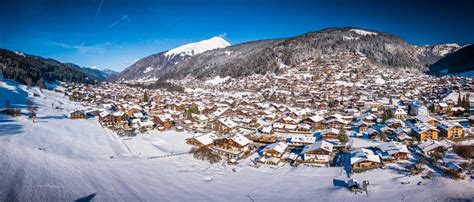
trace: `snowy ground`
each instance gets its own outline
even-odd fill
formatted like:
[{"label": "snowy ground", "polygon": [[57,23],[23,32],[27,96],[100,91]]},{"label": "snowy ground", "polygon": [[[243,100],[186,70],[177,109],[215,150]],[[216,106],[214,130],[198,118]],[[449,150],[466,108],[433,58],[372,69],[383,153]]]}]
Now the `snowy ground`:
[{"label": "snowy ground", "polygon": [[[110,131],[101,127],[96,120],[70,120],[65,117],[68,111],[80,107],[78,103],[69,102],[59,93],[45,91],[44,97],[26,97],[27,93],[19,93],[15,99],[20,103],[32,98],[39,106],[38,117],[36,124],[24,116],[14,118],[0,115],[0,201],[68,201],[86,197],[99,201],[135,201],[139,200],[184,201],[199,201],[203,200],[220,201],[226,200],[233,201],[284,201],[288,200],[313,201],[329,200],[334,201],[346,200],[371,201],[396,201],[403,200],[416,201],[456,199],[474,199],[474,182],[467,180],[455,181],[438,175],[433,180],[424,180],[419,176],[407,177],[394,168],[380,169],[353,175],[357,180],[370,180],[369,192],[370,196],[355,195],[343,188],[333,185],[338,180],[348,180],[341,168],[315,168],[302,166],[294,168],[287,165],[272,168],[264,166],[257,169],[248,166],[248,159],[236,166],[225,166],[221,164],[210,165],[206,162],[197,160],[190,155],[183,155],[166,158],[154,159],[141,158],[142,156],[178,153],[190,149],[183,141],[190,134],[171,132],[160,133],[156,131],[138,136],[133,140],[124,140],[116,136]],[[2,95],[11,90],[4,85],[0,85]],[[62,106],[63,110],[53,109],[52,104]],[[21,91],[26,88],[8,85]],[[421,180],[424,185],[416,185]]]}]

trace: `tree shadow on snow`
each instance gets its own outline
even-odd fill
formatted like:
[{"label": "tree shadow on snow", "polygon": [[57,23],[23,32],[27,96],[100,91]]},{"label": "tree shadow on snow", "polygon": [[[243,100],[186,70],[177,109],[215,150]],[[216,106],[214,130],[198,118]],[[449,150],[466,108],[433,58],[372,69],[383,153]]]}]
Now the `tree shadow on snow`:
[{"label": "tree shadow on snow", "polygon": [[63,115],[54,115],[50,116],[46,116],[40,117],[36,117],[37,120],[41,120],[54,119],[66,119],[67,117]]},{"label": "tree shadow on snow", "polygon": [[0,116],[0,136],[11,135],[22,133],[24,131],[23,128],[24,128],[23,125],[22,125],[18,123],[14,120],[6,116]]},{"label": "tree shadow on snow", "polygon": [[85,196],[75,200],[75,202],[87,202],[92,201],[92,200],[96,195],[96,193],[92,193],[92,194]]}]

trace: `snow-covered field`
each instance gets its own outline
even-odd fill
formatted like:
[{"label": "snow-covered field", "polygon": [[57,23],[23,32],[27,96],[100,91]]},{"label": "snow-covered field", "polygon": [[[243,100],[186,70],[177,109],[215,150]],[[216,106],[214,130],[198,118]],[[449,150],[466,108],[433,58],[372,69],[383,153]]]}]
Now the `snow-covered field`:
[{"label": "snow-covered field", "polygon": [[[183,142],[191,134],[172,132],[152,132],[140,135],[130,140],[125,140],[116,136],[113,132],[103,128],[94,119],[84,120],[71,120],[66,118],[67,112],[80,107],[78,103],[68,101],[59,93],[44,91],[44,97],[27,97],[26,87],[13,84],[5,85],[1,83],[0,90],[3,100],[12,98],[12,102],[25,103],[27,99],[33,99],[39,106],[37,122],[33,123],[25,116],[14,118],[0,115],[0,201],[68,201],[84,198],[100,201],[204,201],[286,201],[290,200],[309,201],[353,201],[398,201],[402,200],[415,201],[425,201],[455,199],[474,199],[474,183],[469,180],[455,181],[438,175],[431,180],[424,180],[419,176],[407,177],[393,168],[380,169],[353,175],[359,181],[370,180],[369,197],[364,194],[355,195],[345,189],[334,185],[335,181],[348,179],[341,168],[315,168],[302,166],[295,168],[286,165],[279,167],[263,166],[257,169],[248,166],[249,159],[236,166],[218,164],[210,165],[206,162],[197,160],[190,155],[182,155],[156,159],[149,159],[141,157],[184,152],[191,148]],[[52,104],[65,109],[61,110],[52,108]],[[18,94],[11,92],[18,89]],[[423,185],[416,185],[421,180]]]}]

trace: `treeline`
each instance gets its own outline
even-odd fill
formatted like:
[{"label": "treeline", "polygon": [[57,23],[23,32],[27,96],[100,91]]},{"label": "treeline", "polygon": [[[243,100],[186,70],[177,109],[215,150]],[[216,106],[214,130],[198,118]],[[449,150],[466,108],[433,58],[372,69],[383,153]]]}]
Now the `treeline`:
[{"label": "treeline", "polygon": [[44,82],[51,81],[56,81],[58,80],[62,81],[86,83],[93,83],[95,79],[89,79],[86,74],[76,69],[67,66],[67,65],[51,59],[45,59],[40,57],[20,54],[4,49],[0,49],[0,74],[2,74],[4,78],[11,79],[24,84],[29,85],[35,84],[38,85],[44,85]]}]

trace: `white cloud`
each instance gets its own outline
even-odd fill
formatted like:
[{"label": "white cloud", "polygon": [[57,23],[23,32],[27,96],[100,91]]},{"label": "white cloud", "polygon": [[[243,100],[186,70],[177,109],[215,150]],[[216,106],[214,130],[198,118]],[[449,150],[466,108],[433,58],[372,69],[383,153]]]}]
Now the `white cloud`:
[{"label": "white cloud", "polygon": [[130,20],[131,19],[127,16],[129,15],[123,15],[122,17],[115,22],[110,25],[109,27],[113,27],[117,25],[122,22],[128,22],[129,24]]}]

